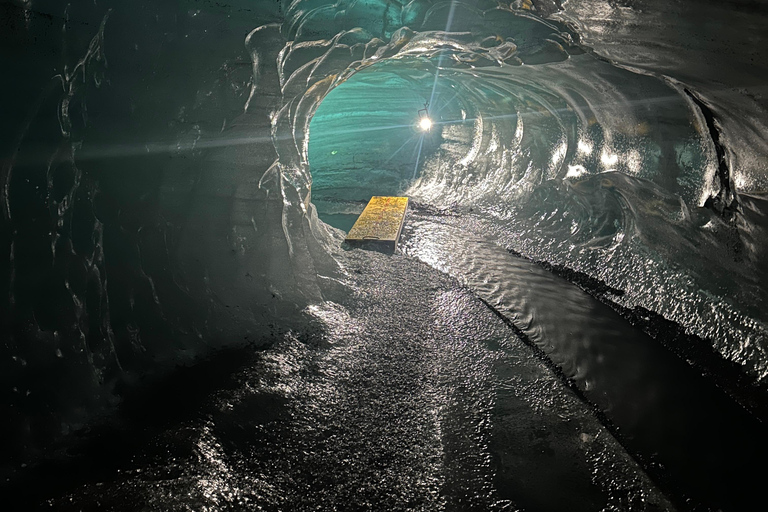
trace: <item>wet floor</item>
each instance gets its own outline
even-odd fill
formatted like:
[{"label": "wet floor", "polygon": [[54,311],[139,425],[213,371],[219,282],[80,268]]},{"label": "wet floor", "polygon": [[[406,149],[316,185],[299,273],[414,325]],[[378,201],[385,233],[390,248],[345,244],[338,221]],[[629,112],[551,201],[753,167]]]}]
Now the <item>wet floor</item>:
[{"label": "wet floor", "polygon": [[[56,460],[28,472],[12,488],[13,499],[24,503],[21,509],[84,510],[502,510],[557,511],[716,509],[734,510],[755,492],[741,488],[744,470],[731,466],[707,476],[713,466],[748,462],[761,454],[760,425],[687,365],[578,287],[478,236],[469,225],[458,226],[440,217],[413,214],[404,233],[403,254],[391,256],[365,251],[348,251],[346,267],[354,293],[308,308],[306,331],[286,333],[267,349],[247,349],[219,354],[197,367],[179,372],[158,388],[126,401],[119,419],[87,435]],[[727,455],[733,447],[742,448],[742,454]]]}]

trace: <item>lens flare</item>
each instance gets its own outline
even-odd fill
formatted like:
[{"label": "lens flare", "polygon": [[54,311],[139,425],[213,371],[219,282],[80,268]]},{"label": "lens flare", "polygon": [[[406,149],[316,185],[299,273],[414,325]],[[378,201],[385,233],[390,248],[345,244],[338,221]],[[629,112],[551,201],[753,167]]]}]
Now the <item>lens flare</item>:
[{"label": "lens flare", "polygon": [[428,131],[431,129],[432,125],[432,120],[427,117],[422,117],[419,122],[419,126],[422,131]]}]

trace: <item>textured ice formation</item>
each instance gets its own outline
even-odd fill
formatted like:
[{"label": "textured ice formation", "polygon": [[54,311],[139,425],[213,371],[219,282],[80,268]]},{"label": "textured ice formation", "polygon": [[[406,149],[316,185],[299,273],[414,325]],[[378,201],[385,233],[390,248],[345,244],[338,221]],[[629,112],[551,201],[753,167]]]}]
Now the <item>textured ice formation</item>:
[{"label": "textured ice formation", "polygon": [[[584,273],[624,292],[617,305],[654,311],[703,339],[726,360],[740,366],[755,386],[764,387],[768,371],[766,348],[766,103],[764,97],[766,12],[756,4],[580,1],[323,1],[270,2],[184,0],[179,2],[55,2],[30,0],[0,3],[3,61],[0,197],[2,359],[0,365],[4,437],[20,462],[117,402],[121,389],[223,345],[264,342],[270,334],[301,325],[303,308],[346,289],[339,233],[319,220],[314,202],[330,212],[383,190],[406,193],[423,206],[478,216],[508,250]],[[426,101],[436,126],[426,137],[413,129],[416,114]]]}]

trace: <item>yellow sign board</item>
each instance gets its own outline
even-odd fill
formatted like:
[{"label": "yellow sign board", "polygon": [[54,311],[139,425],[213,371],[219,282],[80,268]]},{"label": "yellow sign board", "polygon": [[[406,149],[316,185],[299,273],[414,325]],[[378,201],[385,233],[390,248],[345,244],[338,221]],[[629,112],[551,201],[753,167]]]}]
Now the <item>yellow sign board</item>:
[{"label": "yellow sign board", "polygon": [[373,196],[370,201],[347,235],[345,241],[349,246],[391,253],[395,251],[401,232],[408,204],[408,197],[397,197]]}]

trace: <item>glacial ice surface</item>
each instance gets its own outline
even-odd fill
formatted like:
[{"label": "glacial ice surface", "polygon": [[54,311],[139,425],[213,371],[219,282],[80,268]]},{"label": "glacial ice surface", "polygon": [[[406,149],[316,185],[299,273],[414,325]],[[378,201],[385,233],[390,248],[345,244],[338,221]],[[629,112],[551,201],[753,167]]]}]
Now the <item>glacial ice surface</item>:
[{"label": "glacial ice surface", "polygon": [[[653,318],[667,321],[678,330],[669,349],[710,378],[756,416],[765,418],[768,366],[766,318],[766,75],[766,9],[750,2],[580,1],[323,1],[270,2],[182,0],[178,2],[74,2],[14,1],[0,3],[0,49],[3,53],[0,222],[2,354],[0,362],[4,446],[10,455],[2,474],[49,453],[73,432],[111,413],[126,394],[179,365],[190,364],[225,346],[268,345],[314,326],[315,310],[362,292],[348,253],[340,249],[340,233],[372,194],[409,195],[422,219],[404,233],[404,254],[451,276],[516,323],[566,374],[588,388],[591,374],[563,344],[547,345],[545,314],[514,309],[513,282],[465,256],[467,244],[493,239],[496,249],[558,271],[602,300],[653,334]],[[426,103],[435,124],[427,135],[416,130],[417,111]],[[517,291],[556,298],[561,288]]]}]

